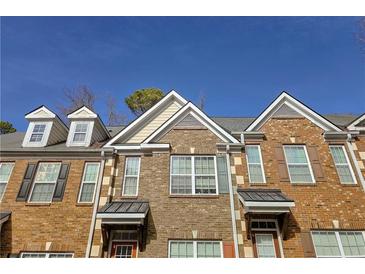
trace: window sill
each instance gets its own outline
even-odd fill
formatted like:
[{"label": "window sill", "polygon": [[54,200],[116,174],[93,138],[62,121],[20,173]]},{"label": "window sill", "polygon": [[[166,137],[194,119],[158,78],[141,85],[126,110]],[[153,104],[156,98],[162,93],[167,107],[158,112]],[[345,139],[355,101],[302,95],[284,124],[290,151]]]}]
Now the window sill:
[{"label": "window sill", "polygon": [[291,186],[309,186],[313,187],[317,186],[317,183],[290,183]]},{"label": "window sill", "polygon": [[138,199],[138,195],[136,196],[120,196],[120,199],[123,200],[133,200]]},{"label": "window sill", "polygon": [[34,207],[47,206],[47,207],[51,206],[52,203],[51,202],[47,203],[36,203],[28,202],[24,205],[29,206],[36,206]]},{"label": "window sill", "polygon": [[92,202],[88,203],[90,202],[86,203],[76,203],[76,207],[89,207],[94,205],[94,203],[90,203]]},{"label": "window sill", "polygon": [[344,184],[340,183],[341,186],[348,187],[357,187],[360,185],[356,184]]},{"label": "window sill", "polygon": [[169,198],[201,198],[214,199],[218,199],[219,197],[219,195],[217,194],[212,194],[210,195],[169,195]]}]

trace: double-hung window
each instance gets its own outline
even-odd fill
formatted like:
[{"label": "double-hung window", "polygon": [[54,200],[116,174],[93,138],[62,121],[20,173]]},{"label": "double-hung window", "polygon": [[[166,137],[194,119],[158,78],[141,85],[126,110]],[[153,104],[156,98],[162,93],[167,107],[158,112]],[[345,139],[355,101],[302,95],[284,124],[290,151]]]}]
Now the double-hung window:
[{"label": "double-hung window", "polygon": [[126,158],[125,167],[125,171],[123,185],[123,195],[126,196],[137,196],[138,194],[139,172],[140,174],[140,157],[128,157]]},{"label": "double-hung window", "polygon": [[331,145],[330,148],[331,153],[335,164],[338,175],[342,184],[355,184],[355,177],[348,158],[347,154],[346,154],[344,146],[340,145]]},{"label": "double-hung window", "polygon": [[313,231],[312,234],[313,241],[317,257],[365,257],[365,232],[355,231]]},{"label": "double-hung window", "polygon": [[23,252],[20,257],[23,258],[73,258],[73,253],[45,253],[27,252]]},{"label": "double-hung window", "polygon": [[61,165],[61,163],[40,163],[38,167],[29,201],[34,202],[51,202],[54,192]]},{"label": "double-hung window", "polygon": [[305,145],[285,145],[284,148],[285,155],[289,173],[290,181],[293,183],[314,183],[314,179],[311,167],[309,163],[308,156]]},{"label": "double-hung window", "polygon": [[216,165],[215,156],[171,156],[170,181],[170,193],[173,194],[217,194],[217,186]]},{"label": "double-hung window", "polygon": [[35,124],[33,128],[33,130],[29,140],[29,142],[34,143],[40,143],[42,140],[45,133],[46,125],[47,124]]},{"label": "double-hung window", "polygon": [[100,163],[92,162],[89,162],[85,163],[84,173],[82,179],[82,183],[79,198],[79,202],[84,203],[88,203],[93,202],[96,185],[98,178]]},{"label": "double-hung window", "polygon": [[175,241],[169,241],[169,257],[172,258],[221,258],[223,254],[222,253],[222,243],[219,241],[179,241],[173,240]]},{"label": "double-hung window", "polygon": [[246,151],[246,156],[248,168],[249,179],[250,183],[266,183],[265,178],[262,159],[261,153],[259,145],[248,145],[245,147]]},{"label": "double-hung window", "polygon": [[77,123],[75,126],[75,128],[73,138],[73,143],[85,143],[86,139],[86,136],[88,128],[88,123]]},{"label": "double-hung window", "polygon": [[6,187],[10,177],[14,164],[15,163],[0,163],[0,202],[5,192]]}]

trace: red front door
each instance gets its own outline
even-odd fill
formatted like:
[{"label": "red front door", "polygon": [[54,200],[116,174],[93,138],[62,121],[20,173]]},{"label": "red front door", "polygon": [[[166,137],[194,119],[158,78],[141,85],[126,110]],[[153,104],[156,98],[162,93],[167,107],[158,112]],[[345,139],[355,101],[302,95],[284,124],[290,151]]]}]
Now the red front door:
[{"label": "red front door", "polygon": [[135,242],[112,242],[111,255],[112,258],[136,258],[137,248],[137,243]]}]

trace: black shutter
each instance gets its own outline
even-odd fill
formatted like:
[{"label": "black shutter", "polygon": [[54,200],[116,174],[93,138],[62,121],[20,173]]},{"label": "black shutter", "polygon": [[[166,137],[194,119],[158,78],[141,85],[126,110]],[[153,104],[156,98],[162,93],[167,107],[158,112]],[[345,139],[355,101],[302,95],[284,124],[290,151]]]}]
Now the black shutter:
[{"label": "black shutter", "polygon": [[60,170],[59,175],[57,180],[54,194],[53,199],[53,201],[61,201],[63,197],[67,179],[68,175],[69,168],[70,164],[68,163],[64,163],[66,164],[62,164]]},{"label": "black shutter", "polygon": [[28,163],[28,164],[22,183],[16,199],[18,201],[26,201],[28,198],[29,193],[31,188],[31,184],[32,184],[36,169],[37,165],[37,163]]},{"label": "black shutter", "polygon": [[224,194],[229,193],[229,183],[227,166],[226,157],[224,156],[217,156],[217,166],[218,182],[219,194]]}]

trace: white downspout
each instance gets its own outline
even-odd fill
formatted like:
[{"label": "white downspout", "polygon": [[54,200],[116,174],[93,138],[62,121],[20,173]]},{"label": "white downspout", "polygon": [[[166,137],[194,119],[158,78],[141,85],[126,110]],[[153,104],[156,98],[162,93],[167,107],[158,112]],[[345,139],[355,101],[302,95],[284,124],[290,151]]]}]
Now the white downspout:
[{"label": "white downspout", "polygon": [[232,221],[232,230],[234,243],[235,255],[236,258],[239,258],[238,240],[237,235],[237,231],[235,214],[234,201],[233,193],[232,178],[230,168],[229,149],[229,145],[227,145],[226,148],[226,153],[227,171],[228,175],[230,200],[231,217]]},{"label": "white downspout", "polygon": [[356,158],[356,157],[354,153],[351,138],[351,134],[348,134],[347,142],[347,146],[348,148],[353,162],[357,173],[361,183],[364,191],[365,191],[365,180],[361,172],[361,170]]},{"label": "white downspout", "polygon": [[93,209],[92,218],[90,226],[88,241],[86,251],[85,257],[88,258],[90,257],[92,242],[94,234],[94,230],[96,221],[96,215],[98,207],[101,189],[103,177],[105,162],[105,157],[104,159],[105,154],[103,150],[101,154],[102,159],[99,171],[99,175],[96,188],[96,195],[94,201],[94,205]]}]

